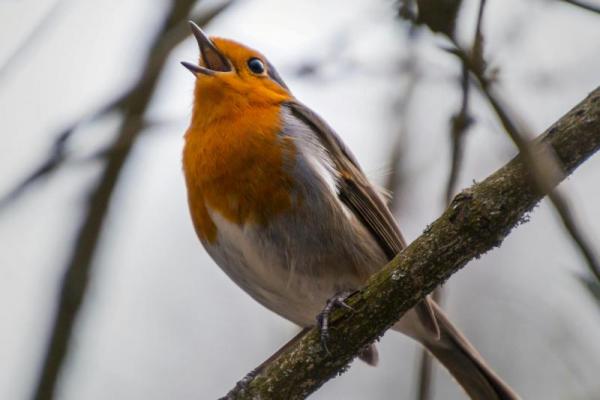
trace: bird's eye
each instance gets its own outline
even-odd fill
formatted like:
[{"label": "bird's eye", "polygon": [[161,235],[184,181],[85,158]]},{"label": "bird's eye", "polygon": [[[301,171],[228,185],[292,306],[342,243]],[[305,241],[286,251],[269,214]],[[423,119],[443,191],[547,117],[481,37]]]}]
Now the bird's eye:
[{"label": "bird's eye", "polygon": [[261,74],[265,72],[265,66],[263,62],[260,59],[256,58],[250,58],[247,63],[248,66],[251,71],[256,74]]}]

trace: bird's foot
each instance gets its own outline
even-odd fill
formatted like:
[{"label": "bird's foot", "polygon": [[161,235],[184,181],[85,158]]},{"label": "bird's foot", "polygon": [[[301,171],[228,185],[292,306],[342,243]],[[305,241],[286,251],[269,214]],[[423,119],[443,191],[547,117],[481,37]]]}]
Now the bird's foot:
[{"label": "bird's foot", "polygon": [[334,296],[327,300],[326,304],[322,311],[317,315],[317,324],[319,328],[320,333],[320,337],[321,343],[324,349],[329,353],[329,350],[327,346],[327,342],[329,338],[329,317],[331,313],[337,307],[343,307],[352,311],[354,311],[354,309],[346,303],[347,298],[354,292],[350,291],[345,291],[335,294]]}]

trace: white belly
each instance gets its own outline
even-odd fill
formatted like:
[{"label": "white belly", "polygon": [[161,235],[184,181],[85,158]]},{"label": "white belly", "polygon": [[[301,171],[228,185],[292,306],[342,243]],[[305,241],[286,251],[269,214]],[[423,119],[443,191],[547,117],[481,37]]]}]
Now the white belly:
[{"label": "white belly", "polygon": [[[280,216],[267,226],[248,225],[240,226],[225,219],[218,212],[209,211],[217,229],[217,240],[214,244],[204,243],[206,249],[216,262],[233,281],[255,299],[266,307],[300,326],[314,325],[315,318],[330,297],[342,291],[357,289],[369,275],[385,263],[384,255],[367,233],[362,231],[362,227],[352,223],[345,215],[323,215],[316,215],[313,206],[310,210],[301,211],[292,216]],[[337,226],[334,233],[331,226]]]}]

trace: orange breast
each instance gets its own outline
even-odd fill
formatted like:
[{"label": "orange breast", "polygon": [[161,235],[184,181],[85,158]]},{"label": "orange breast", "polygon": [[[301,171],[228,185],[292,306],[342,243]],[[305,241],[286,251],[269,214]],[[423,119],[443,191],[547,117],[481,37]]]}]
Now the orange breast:
[{"label": "orange breast", "polygon": [[183,164],[187,187],[190,210],[197,233],[202,239],[212,243],[217,239],[217,227],[207,211],[209,207],[220,214],[229,221],[238,224],[252,223],[265,224],[272,217],[289,209],[292,203],[291,192],[294,183],[289,173],[295,157],[295,147],[289,138],[282,138],[278,135],[281,130],[279,105],[265,103],[259,105],[237,104],[225,113],[217,115],[207,106],[205,115],[193,118],[192,124],[186,133]]}]

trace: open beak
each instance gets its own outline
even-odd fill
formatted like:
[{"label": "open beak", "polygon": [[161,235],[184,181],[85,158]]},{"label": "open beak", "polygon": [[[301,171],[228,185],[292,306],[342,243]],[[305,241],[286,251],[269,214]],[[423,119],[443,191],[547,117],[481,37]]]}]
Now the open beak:
[{"label": "open beak", "polygon": [[198,43],[202,59],[205,66],[200,66],[187,62],[182,62],[180,63],[195,75],[199,74],[212,75],[216,72],[227,72],[232,70],[230,64],[226,58],[218,51],[216,47],[208,37],[201,29],[201,28],[192,21],[189,21],[191,29]]}]

